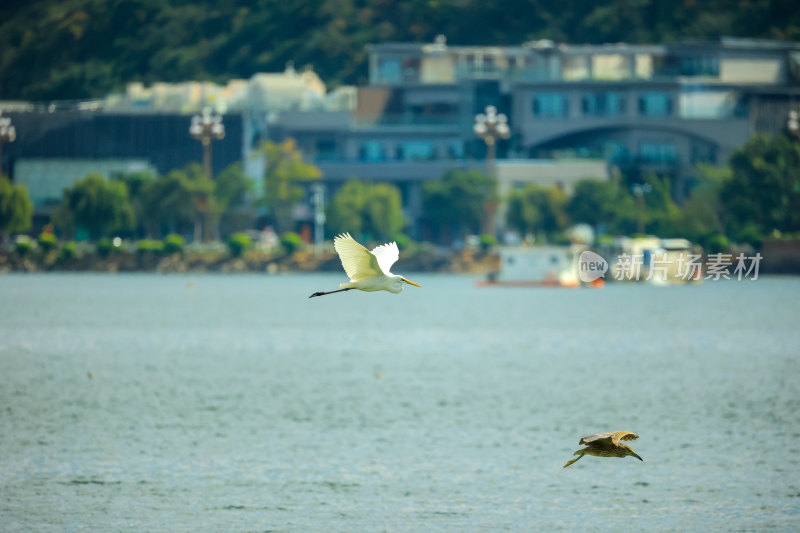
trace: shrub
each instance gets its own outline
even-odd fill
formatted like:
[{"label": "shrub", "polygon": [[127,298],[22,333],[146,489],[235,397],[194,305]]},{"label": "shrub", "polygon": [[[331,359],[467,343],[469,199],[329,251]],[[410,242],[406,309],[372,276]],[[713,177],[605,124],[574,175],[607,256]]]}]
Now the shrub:
[{"label": "shrub", "polygon": [[245,233],[238,232],[233,234],[228,238],[227,244],[231,254],[234,257],[239,257],[252,246],[252,241],[249,235]]},{"label": "shrub", "polygon": [[58,240],[54,234],[50,233],[41,233],[37,240],[39,247],[46,253],[47,253],[56,248],[58,244]]},{"label": "shrub", "polygon": [[481,250],[485,252],[486,251],[493,246],[497,245],[497,240],[493,235],[489,234],[482,234],[479,238],[479,245]]},{"label": "shrub", "polygon": [[162,253],[165,248],[165,243],[159,240],[144,239],[137,242],[137,252],[141,254],[147,253],[158,254]]},{"label": "shrub", "polygon": [[719,234],[715,234],[708,238],[707,245],[707,253],[719,253],[728,251],[730,247],[730,243],[728,239],[725,235]]},{"label": "shrub", "polygon": [[170,234],[165,237],[163,241],[163,249],[165,253],[170,254],[179,253],[183,253],[183,251],[185,244],[184,238],[177,234]]},{"label": "shrub", "polygon": [[282,235],[281,240],[281,244],[286,251],[286,252],[290,254],[295,252],[300,249],[303,243],[302,239],[297,233],[293,232],[287,232]]},{"label": "shrub", "polygon": [[70,241],[63,244],[59,252],[58,260],[62,261],[69,260],[75,257],[77,253],[77,246],[75,242]]},{"label": "shrub", "polygon": [[109,256],[110,254],[118,249],[110,238],[102,238],[97,242],[96,246],[96,250],[99,255],[104,258]]},{"label": "shrub", "polygon": [[406,250],[411,243],[411,239],[407,234],[399,233],[394,235],[393,239],[397,245],[399,250]]},{"label": "shrub", "polygon": [[17,237],[15,243],[15,247],[17,254],[23,256],[30,252],[34,247],[34,242],[29,236],[21,235]]},{"label": "shrub", "polygon": [[760,249],[763,242],[763,236],[759,228],[755,224],[749,223],[742,228],[734,235],[736,242],[749,244],[756,249]]}]

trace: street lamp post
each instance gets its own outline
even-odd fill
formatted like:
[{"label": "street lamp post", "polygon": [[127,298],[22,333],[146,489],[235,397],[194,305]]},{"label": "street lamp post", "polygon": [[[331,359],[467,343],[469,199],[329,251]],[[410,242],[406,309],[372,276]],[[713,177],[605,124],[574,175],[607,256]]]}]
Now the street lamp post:
[{"label": "street lamp post", "polygon": [[315,225],[314,235],[315,245],[315,253],[318,257],[322,252],[322,247],[324,240],[324,226],[326,219],[324,211],[325,199],[325,186],[320,183],[312,185],[312,202],[315,207],[315,213],[314,217]]},{"label": "street lamp post", "polygon": [[7,142],[13,142],[16,138],[16,134],[15,127],[11,123],[11,119],[8,117],[3,117],[0,111],[0,174],[4,174],[3,173],[2,145]]},{"label": "street lamp post", "polygon": [[800,111],[793,109],[789,111],[786,125],[787,131],[796,137],[800,138]]},{"label": "street lamp post", "polygon": [[[203,147],[203,166],[205,175],[208,179],[212,179],[212,151],[211,147],[212,141],[224,139],[225,131],[221,115],[217,114],[212,114],[210,107],[205,107],[201,113],[192,117],[189,131],[191,136],[195,139],[200,141]],[[205,225],[204,237],[207,241],[210,228],[210,207],[208,198],[203,198],[200,207],[204,211]],[[195,240],[199,240],[200,236],[200,230],[199,225],[195,225]]]},{"label": "street lamp post", "polygon": [[[475,121],[473,129],[474,133],[485,142],[487,149],[486,163],[487,167],[487,174],[491,179],[496,181],[496,171],[495,167],[496,151],[496,146],[498,139],[507,139],[511,136],[506,115],[502,113],[497,114],[497,108],[491,105],[486,107],[485,113],[481,113],[475,116]],[[494,235],[495,231],[494,226],[494,214],[497,207],[497,202],[491,199],[484,203],[484,208],[486,215],[486,219],[485,232]]]},{"label": "street lamp post", "polygon": [[637,198],[637,231],[640,235],[644,234],[645,228],[645,208],[644,195],[652,191],[652,186],[648,183],[644,184],[636,184],[632,186],[632,192]]}]

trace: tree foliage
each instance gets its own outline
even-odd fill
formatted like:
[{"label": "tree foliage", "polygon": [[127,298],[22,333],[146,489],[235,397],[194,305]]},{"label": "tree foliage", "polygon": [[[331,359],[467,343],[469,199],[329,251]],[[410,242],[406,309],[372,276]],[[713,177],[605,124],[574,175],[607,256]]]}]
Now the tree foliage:
[{"label": "tree foliage", "polygon": [[569,198],[562,190],[554,186],[545,187],[529,184],[524,189],[511,191],[508,201],[508,224],[523,234],[541,232],[549,236],[566,229],[569,222],[566,212],[566,208]]},{"label": "tree foliage", "polygon": [[130,203],[126,186],[120,182],[107,180],[100,174],[90,173],[65,191],[56,218],[62,228],[71,231],[77,228],[84,228],[92,238],[100,238],[119,232],[127,232],[133,229],[135,221],[134,210]]},{"label": "tree foliage", "polygon": [[33,206],[26,189],[23,185],[15,184],[4,176],[0,174],[0,234],[17,233],[24,231],[30,228],[33,211]]},{"label": "tree foliage", "polygon": [[362,235],[371,240],[387,241],[393,239],[402,229],[404,225],[401,196],[400,191],[394,186],[387,184],[369,184],[356,180],[349,180],[333,197],[326,212],[327,226],[330,235],[347,232],[357,235]]},{"label": "tree foliage", "polygon": [[214,182],[204,175],[201,165],[191,164],[183,169],[177,169],[170,172],[165,176],[148,183],[144,188],[141,195],[144,208],[149,215],[145,223],[146,232],[150,236],[159,236],[165,233],[187,233],[190,227],[201,222],[207,208],[214,210],[213,198]]},{"label": "tree foliage", "polygon": [[496,182],[481,172],[474,170],[461,170],[453,169],[444,173],[440,180],[424,182],[423,187],[423,215],[425,219],[440,236],[454,230],[456,235],[462,236],[469,232],[478,233],[485,214],[484,204],[496,201]]},{"label": "tree foliage", "polygon": [[529,40],[544,39],[581,44],[612,42],[655,43],[684,38],[716,38],[724,35],[792,40],[800,40],[800,12],[791,1],[687,0],[565,0],[557,3],[544,0],[511,0],[499,3],[470,0],[412,0],[401,2],[378,0],[235,0],[228,2],[166,0],[162,2],[151,0],[45,0],[29,2],[7,1],[0,6],[0,93],[4,98],[51,99],[99,97],[130,82],[205,80],[219,81],[250,76],[255,72],[280,72],[288,60],[298,65],[313,65],[322,78],[333,85],[362,83],[367,75],[366,44],[392,41],[431,42],[437,34],[445,34],[451,44],[517,45]]},{"label": "tree foliage", "polygon": [[269,210],[269,214],[279,233],[283,233],[292,229],[292,208],[302,199],[306,192],[301,183],[321,178],[321,173],[316,166],[303,162],[301,154],[292,138],[278,144],[266,140],[262,148],[266,156],[265,183],[265,202]]},{"label": "tree foliage", "polygon": [[602,228],[608,231],[618,231],[619,222],[623,219],[631,220],[635,217],[633,198],[615,182],[586,179],[577,183],[574,188],[573,194],[567,206],[567,212],[574,222],[588,224],[596,228]]},{"label": "tree foliage", "polygon": [[764,235],[776,230],[780,232],[800,232],[800,144],[795,138],[782,134],[774,136],[755,135],[743,146],[735,151],[730,158],[731,178],[723,186],[720,195],[723,206],[729,215],[728,224],[730,231],[735,236],[744,231],[748,225],[755,226]]}]

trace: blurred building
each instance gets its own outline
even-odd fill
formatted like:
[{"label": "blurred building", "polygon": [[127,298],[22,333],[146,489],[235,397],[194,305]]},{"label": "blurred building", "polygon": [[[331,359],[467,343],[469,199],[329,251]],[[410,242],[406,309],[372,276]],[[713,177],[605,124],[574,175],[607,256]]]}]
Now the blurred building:
[{"label": "blurred building", "polygon": [[[724,38],[717,41],[684,41],[663,45],[625,45],[578,46],[539,41],[516,47],[449,46],[442,36],[432,44],[387,43],[369,46],[370,86],[360,89],[356,116],[358,124],[370,124],[383,132],[413,126],[421,133],[428,132],[427,145],[414,152],[438,158],[454,156],[481,157],[483,146],[471,134],[471,118],[491,103],[508,115],[513,135],[498,151],[500,158],[601,158],[625,171],[655,172],[675,176],[677,198],[681,197],[697,163],[725,164],[732,150],[744,143],[754,132],[776,133],[783,128],[790,107],[800,101],[800,43]],[[406,154],[392,139],[378,136],[360,145],[367,157]],[[449,137],[442,138],[442,129],[448,129]]]},{"label": "blurred building", "polygon": [[330,92],[312,70],[297,71],[289,64],[283,73],[259,73],[246,80],[232,80],[223,86],[207,82],[132,84],[122,93],[97,101],[48,104],[0,103],[0,108],[16,125],[18,140],[3,147],[4,166],[15,180],[28,185],[38,208],[58,202],[58,192],[93,167],[110,176],[147,167],[162,173],[202,159],[202,147],[188,135],[190,115],[209,105],[224,115],[226,137],[212,146],[215,174],[234,161],[242,161],[248,174],[259,184],[265,164],[257,149],[263,141],[295,138],[306,159],[321,168],[329,197],[348,179],[394,183],[400,190],[412,235],[419,236],[423,183],[453,168],[486,170],[486,144],[474,135],[475,116],[491,104],[507,115],[512,135],[498,143],[494,173],[502,193],[529,183],[560,186],[569,192],[574,182],[582,178],[607,179],[617,169],[627,172],[654,172],[672,176],[678,200],[687,192],[697,163],[724,164],[732,151],[756,132],[775,133],[783,129],[789,109],[800,102],[800,43],[725,38],[714,41],[684,41],[661,45],[570,45],[539,41],[513,47],[451,46],[440,36],[433,44],[389,43],[368,45],[369,83],[361,87],[340,87]]},{"label": "blurred building", "polygon": [[329,109],[348,104],[340,101],[338,92],[328,99],[325,84],[313,70],[308,68],[301,72],[295,70],[290,62],[282,73],[256,73],[249,79],[231,79],[224,86],[205,81],[191,81],[179,83],[156,83],[148,87],[139,82],[129,83],[124,94],[110,94],[103,100],[103,108],[107,111],[149,113],[161,112],[168,113],[195,113],[210,105],[220,113],[299,110]]}]

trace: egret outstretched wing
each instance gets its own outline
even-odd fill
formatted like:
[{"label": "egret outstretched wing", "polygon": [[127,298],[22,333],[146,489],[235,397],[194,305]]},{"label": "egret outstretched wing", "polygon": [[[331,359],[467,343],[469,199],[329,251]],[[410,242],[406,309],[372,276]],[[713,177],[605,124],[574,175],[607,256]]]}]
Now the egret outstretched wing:
[{"label": "egret outstretched wing", "polygon": [[377,259],[378,264],[384,274],[389,275],[392,265],[399,259],[399,250],[395,241],[375,247],[371,252]]},{"label": "egret outstretched wing", "polygon": [[352,282],[379,275],[383,275],[382,269],[378,262],[378,258],[363,246],[353,239],[349,233],[345,233],[334,238],[334,247],[341,261],[343,267],[346,273]]}]

